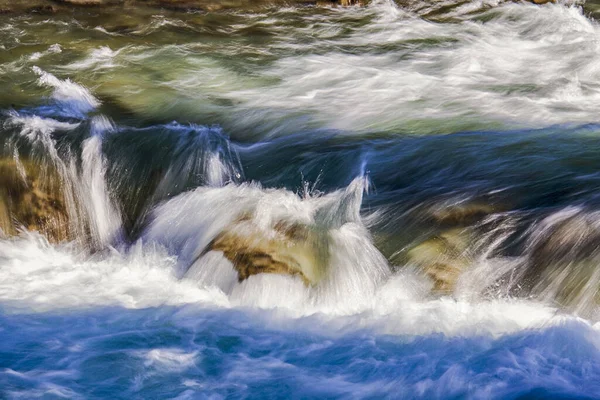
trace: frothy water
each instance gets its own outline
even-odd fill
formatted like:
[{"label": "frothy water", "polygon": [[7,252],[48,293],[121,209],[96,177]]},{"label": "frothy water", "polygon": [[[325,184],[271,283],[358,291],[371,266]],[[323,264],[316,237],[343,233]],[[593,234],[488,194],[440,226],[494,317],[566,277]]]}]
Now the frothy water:
[{"label": "frothy water", "polygon": [[[264,274],[255,276],[241,283],[235,283],[228,294],[215,285],[199,282],[194,275],[180,280],[175,272],[177,259],[160,247],[140,243],[125,251],[112,250],[102,255],[86,256],[76,253],[68,246],[56,248],[37,235],[30,235],[1,244],[4,263],[0,290],[5,310],[10,313],[27,310],[40,312],[54,310],[79,309],[83,312],[93,306],[115,306],[134,309],[171,305],[194,304],[208,309],[242,307],[270,309],[276,326],[291,317],[315,316],[329,322],[325,326],[311,328],[310,324],[303,328],[326,334],[330,328],[348,331],[364,328],[373,329],[383,334],[398,334],[421,335],[435,333],[444,333],[450,336],[469,334],[489,334],[494,336],[523,329],[558,324],[570,318],[556,315],[556,309],[542,304],[513,300],[483,302],[476,304],[447,298],[427,300],[426,286],[417,277],[406,274],[390,277],[375,288],[364,301],[360,310],[365,313],[356,313],[355,303],[347,303],[340,299],[335,303],[310,298],[315,294],[296,279],[290,277]],[[33,286],[32,279],[40,283]]]},{"label": "frothy water", "polygon": [[50,18],[3,16],[1,70],[12,81],[0,99],[2,140],[0,168],[0,226],[13,227],[0,236],[0,398],[600,398],[599,215],[597,46],[599,26],[579,4],[563,3],[542,5],[492,2],[440,3],[374,1],[366,7],[300,7],[201,14],[160,11],[152,15],[75,14]]},{"label": "frothy water", "polygon": [[87,89],[76,83],[68,79],[64,80],[60,80],[53,75],[44,71],[35,65],[32,70],[40,77],[38,81],[41,84],[53,88],[53,92],[51,98],[55,101],[59,108],[61,114],[68,117],[84,117],[87,113],[96,109],[101,104]]}]

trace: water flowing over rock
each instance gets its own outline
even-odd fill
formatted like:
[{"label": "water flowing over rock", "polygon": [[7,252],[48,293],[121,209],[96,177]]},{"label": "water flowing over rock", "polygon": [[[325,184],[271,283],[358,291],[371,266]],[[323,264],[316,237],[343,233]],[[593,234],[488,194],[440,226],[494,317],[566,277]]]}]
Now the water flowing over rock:
[{"label": "water flowing over rock", "polygon": [[[0,14],[11,13],[54,14],[58,12],[82,8],[100,9],[139,8],[145,8],[166,9],[172,11],[216,11],[226,9],[241,9],[266,8],[292,6],[314,6],[323,7],[340,6],[344,7],[355,6],[366,6],[370,0],[232,0],[22,0],[17,2],[9,0],[0,0]],[[450,7],[454,4],[435,0],[420,2],[419,7],[423,7],[423,4],[428,4],[432,9]],[[398,5],[410,8],[415,6],[416,2],[397,0]],[[556,2],[554,0],[527,0],[539,5]],[[461,5],[460,1],[454,5]]]},{"label": "water flowing over rock", "polygon": [[588,212],[575,206],[555,213],[541,221],[532,232],[528,243],[529,257],[520,285],[522,289],[541,298],[545,298],[555,301],[565,307],[575,310],[584,314],[588,313],[600,303],[600,246],[600,214],[596,212]]},{"label": "water flowing over rock", "polygon": [[426,274],[434,283],[434,289],[438,292],[448,294],[452,293],[461,274],[472,264],[472,260],[468,255],[467,250],[471,239],[466,230],[457,228],[435,235],[407,251],[408,264],[416,266]]},{"label": "water flowing over rock", "polygon": [[318,238],[311,234],[308,227],[296,224],[277,223],[266,232],[253,223],[250,216],[241,218],[225,231],[219,234],[207,247],[207,251],[220,251],[231,262],[238,273],[238,278],[240,282],[253,275],[261,273],[270,273],[299,276],[306,285],[314,284],[318,282],[324,270],[327,261],[323,255],[319,255],[317,250]]},{"label": "water flowing over rock", "polygon": [[0,17],[0,130],[0,398],[346,398],[467,399],[594,398],[600,391],[600,115],[600,24],[570,0],[545,5],[499,0],[374,0],[364,6],[351,1],[305,1],[203,0],[60,0],[1,1],[11,12]]}]

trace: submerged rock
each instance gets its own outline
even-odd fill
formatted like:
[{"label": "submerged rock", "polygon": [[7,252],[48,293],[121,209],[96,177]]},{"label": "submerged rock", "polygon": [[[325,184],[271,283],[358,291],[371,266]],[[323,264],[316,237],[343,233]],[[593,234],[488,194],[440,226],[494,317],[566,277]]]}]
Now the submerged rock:
[{"label": "submerged rock", "polygon": [[532,233],[528,245],[528,259],[521,282],[521,291],[545,299],[554,301],[565,307],[582,312],[594,307],[600,300],[600,212],[588,212],[575,208],[570,208],[556,213],[544,219]]},{"label": "submerged rock", "polygon": [[60,179],[58,175],[51,167],[38,165],[30,161],[23,162],[8,158],[0,159],[0,228],[4,235],[15,235],[21,227],[31,231],[37,231],[43,234],[52,241],[59,241],[66,240],[69,236],[69,228],[66,207],[60,184]]},{"label": "submerged rock", "polygon": [[431,217],[436,223],[448,226],[468,226],[478,222],[489,215],[499,211],[500,209],[497,205],[490,203],[475,201],[461,201],[457,202],[448,202],[434,205],[429,208],[428,212]]},{"label": "submerged rock", "polygon": [[445,293],[451,293],[454,289],[457,281],[461,273],[471,264],[471,260],[467,253],[470,238],[466,231],[462,229],[452,229],[433,236],[409,250],[407,254],[409,264],[415,265],[421,269],[434,283],[434,291]]}]

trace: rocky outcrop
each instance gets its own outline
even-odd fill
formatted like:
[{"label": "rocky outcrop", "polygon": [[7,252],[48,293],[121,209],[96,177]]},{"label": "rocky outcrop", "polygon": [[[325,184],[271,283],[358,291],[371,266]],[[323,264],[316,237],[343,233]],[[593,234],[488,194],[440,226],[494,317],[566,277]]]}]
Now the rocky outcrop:
[{"label": "rocky outcrop", "polygon": [[43,234],[52,241],[60,241],[68,239],[69,235],[68,217],[65,203],[60,186],[60,180],[58,175],[51,167],[37,165],[29,161],[17,161],[11,158],[2,158],[0,162],[0,229],[5,236],[16,234],[21,227],[31,231],[37,231]]}]

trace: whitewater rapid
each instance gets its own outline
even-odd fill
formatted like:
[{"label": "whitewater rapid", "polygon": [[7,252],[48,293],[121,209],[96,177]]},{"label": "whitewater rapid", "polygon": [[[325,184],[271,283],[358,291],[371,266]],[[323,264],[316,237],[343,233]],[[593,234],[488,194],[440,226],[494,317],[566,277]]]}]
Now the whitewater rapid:
[{"label": "whitewater rapid", "polygon": [[[399,266],[391,265],[375,247],[363,219],[378,220],[378,213],[361,217],[363,192],[367,191],[368,177],[357,178],[348,187],[326,195],[310,192],[307,185],[302,193],[296,194],[288,190],[263,188],[257,183],[239,183],[244,169],[218,130],[192,126],[193,138],[186,139],[189,128],[172,123],[167,128],[181,135],[177,159],[173,160],[157,188],[158,198],[169,195],[169,190],[185,184],[179,176],[196,175],[204,177],[203,186],[158,204],[147,216],[148,221],[141,237],[130,244],[122,241],[122,218],[106,182],[107,162],[102,153],[102,137],[117,134],[127,128],[117,126],[103,115],[96,115],[101,103],[88,89],[70,80],[61,80],[35,66],[33,71],[40,76],[38,84],[52,89],[50,104],[30,111],[10,111],[5,125],[19,128],[21,136],[48,153],[51,161],[60,167],[70,204],[72,219],[81,225],[74,230],[80,238],[89,235],[88,241],[52,245],[40,234],[25,231],[17,238],[3,240],[0,296],[8,310],[19,309],[36,311],[110,305],[136,309],[150,307],[199,303],[207,307],[246,307],[275,310],[293,318],[314,315],[333,320],[344,315],[360,327],[376,327],[381,334],[499,334],[560,324],[574,317],[562,315],[559,309],[547,303],[511,298],[488,299],[480,290],[491,283],[480,278],[491,266],[475,264],[462,280],[463,288],[450,297],[432,298],[432,283],[411,268],[395,272]],[[225,258],[212,252],[198,258],[213,237],[242,215],[251,212],[260,226],[269,226],[280,220],[327,226],[331,242],[329,268],[326,279],[314,287],[307,287],[296,277],[261,274],[238,283],[237,273]],[[66,161],[59,153],[54,135],[70,133],[81,126],[89,130],[89,137],[82,142],[81,165],[68,152]],[[514,261],[483,257],[477,262],[514,268]],[[57,119],[66,116],[73,122],[62,122]]]},{"label": "whitewater rapid", "polygon": [[[356,179],[345,189],[325,195],[308,191],[298,194],[282,189],[263,188],[257,184],[234,183],[241,175],[235,157],[227,159],[219,146],[208,152],[205,129],[195,140],[206,153],[183,152],[184,160],[192,160],[201,155],[207,161],[191,169],[174,162],[174,172],[195,171],[207,177],[206,185],[159,204],[148,217],[150,221],[141,238],[130,244],[123,243],[118,235],[122,222],[105,182],[106,168],[100,141],[103,135],[120,131],[104,116],[86,116],[100,104],[86,88],[69,81],[63,82],[38,69],[42,77],[40,84],[53,86],[53,109],[57,117],[70,108],[73,117],[81,118],[79,123],[64,123],[47,116],[10,114],[7,124],[19,127],[21,135],[35,144],[40,143],[56,164],[62,167],[67,190],[72,198],[74,218],[85,226],[75,232],[89,231],[92,254],[77,242],[54,245],[40,234],[23,231],[19,237],[1,240],[0,298],[7,312],[31,312],[113,306],[137,309],[152,307],[198,304],[209,309],[242,307],[273,310],[274,317],[299,318],[315,315],[341,331],[368,328],[382,334],[422,335],[436,333],[449,335],[482,334],[500,335],[525,329],[559,325],[572,318],[561,314],[558,309],[543,303],[515,299],[475,300],[467,291],[457,297],[431,298],[431,283],[412,270],[392,273],[388,262],[374,246],[360,213],[363,195],[368,186],[366,177]],[[321,225],[330,231],[331,243],[328,277],[314,287],[306,287],[300,279],[289,276],[261,274],[240,282],[230,263],[218,254],[207,254],[198,262],[198,256],[214,236],[240,215],[249,212],[256,216],[259,225],[267,226],[282,220]],[[71,131],[88,122],[90,136],[82,142],[81,170],[68,160],[69,166],[59,155],[52,134]],[[173,172],[167,172],[164,179],[173,184]],[[175,131],[183,128],[174,124]]]}]

